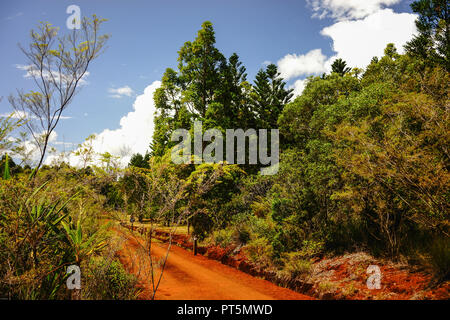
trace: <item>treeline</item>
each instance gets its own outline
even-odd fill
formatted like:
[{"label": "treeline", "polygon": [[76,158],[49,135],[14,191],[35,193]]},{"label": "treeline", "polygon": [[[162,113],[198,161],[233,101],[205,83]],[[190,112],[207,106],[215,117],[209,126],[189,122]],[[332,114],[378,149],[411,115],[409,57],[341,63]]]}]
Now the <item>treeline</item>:
[{"label": "treeline", "polygon": [[256,129],[263,129],[276,128],[278,119],[285,105],[292,98],[292,89],[288,90],[285,83],[281,78],[276,66],[272,64],[268,65],[265,70],[260,70],[257,74],[253,85],[248,82],[245,68],[236,53],[232,54],[228,59],[215,47],[215,40],[214,31],[211,23],[207,21],[202,24],[202,28],[194,41],[185,43],[179,51],[177,72],[170,68],[166,70],[161,81],[163,85],[155,91],[154,100],[156,109],[155,126],[151,147],[151,156],[162,156],[171,149],[176,143],[171,141],[170,137],[172,132],[177,129],[193,130],[193,120],[199,120],[203,121],[203,130],[214,128],[224,132],[227,128]]},{"label": "treeline", "polygon": [[[374,57],[365,70],[350,68],[340,58],[334,62],[332,73],[309,78],[303,93],[292,101],[292,95],[273,64],[258,72],[252,85],[247,81],[244,67],[236,54],[226,59],[216,47],[212,23],[205,22],[194,41],[185,43],[179,52],[178,70],[167,69],[154,96],[156,108],[155,130],[148,163],[142,155],[135,155],[129,165],[153,170],[163,165],[177,171],[178,180],[186,179],[200,167],[194,164],[177,167],[170,163],[170,152],[175,143],[170,141],[171,132],[180,128],[193,130],[193,120],[203,120],[203,129],[216,128],[223,131],[227,128],[279,128],[281,135],[281,160],[278,174],[271,176],[257,175],[257,166],[243,165],[221,179],[217,185],[190,206],[191,220],[196,235],[226,246],[232,244],[243,246],[255,264],[277,266],[297,264],[316,255],[364,249],[375,255],[393,258],[407,257],[410,261],[431,264],[439,277],[447,278],[450,265],[449,234],[449,149],[450,142],[449,113],[449,28],[448,5],[447,1],[417,1],[411,6],[420,16],[417,22],[419,33],[405,46],[406,54],[398,54],[393,44],[388,44],[382,57]],[[153,199],[151,206],[138,214],[151,217],[152,209],[164,205]],[[182,200],[173,214],[185,208]],[[160,175],[160,184],[165,185],[164,175]]]}]

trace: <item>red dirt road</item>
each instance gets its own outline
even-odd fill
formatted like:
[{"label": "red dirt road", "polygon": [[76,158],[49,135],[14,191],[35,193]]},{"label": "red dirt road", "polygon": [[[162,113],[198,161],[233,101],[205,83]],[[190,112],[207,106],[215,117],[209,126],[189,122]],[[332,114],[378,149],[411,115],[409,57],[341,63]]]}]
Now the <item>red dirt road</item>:
[{"label": "red dirt road", "polygon": [[[163,300],[260,300],[309,300],[313,298],[295,292],[291,290],[279,287],[268,281],[256,278],[237,270],[224,265],[216,261],[208,259],[200,255],[195,256],[190,252],[179,247],[172,246],[159,288],[156,294],[156,299]],[[151,296],[151,277],[148,271],[149,259],[140,249],[142,242],[128,236],[123,243],[123,249],[119,252],[120,260],[128,271],[137,275],[143,291],[138,298],[148,300]],[[167,245],[159,243],[153,243],[152,254],[156,257],[165,256]]]}]

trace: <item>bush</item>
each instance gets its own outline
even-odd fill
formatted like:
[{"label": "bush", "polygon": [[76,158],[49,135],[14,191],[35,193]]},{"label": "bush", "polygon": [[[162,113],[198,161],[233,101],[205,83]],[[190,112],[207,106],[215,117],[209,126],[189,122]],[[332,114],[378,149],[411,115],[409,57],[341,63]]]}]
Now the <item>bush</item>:
[{"label": "bush", "polygon": [[245,254],[252,263],[259,267],[268,267],[272,265],[273,250],[272,246],[266,238],[258,238],[249,242],[244,249]]},{"label": "bush", "polygon": [[205,212],[201,211],[194,215],[191,219],[193,230],[193,235],[195,235],[200,241],[204,240],[213,229],[214,225],[214,222],[210,215]]},{"label": "bush", "polygon": [[302,249],[300,250],[299,255],[305,258],[311,258],[317,256],[321,254],[324,248],[324,243],[323,241],[305,240],[303,243]]},{"label": "bush", "polygon": [[214,232],[211,237],[214,244],[214,245],[219,246],[225,248],[229,246],[233,243],[233,233],[234,233],[232,229],[223,229]]},{"label": "bush", "polygon": [[275,230],[276,226],[270,216],[267,217],[263,219],[264,218],[259,218],[255,216],[250,216],[249,227],[250,230],[252,234],[257,235],[257,237],[264,237],[270,239],[274,237],[275,235]]},{"label": "bush", "polygon": [[267,199],[261,199],[260,201],[256,201],[251,204],[251,210],[253,214],[257,217],[263,218],[269,215],[271,211],[271,204],[269,200]]},{"label": "bush", "polygon": [[235,230],[233,234],[233,237],[236,243],[243,245],[247,244],[250,240],[251,236],[250,232],[246,226],[242,226],[238,225]]},{"label": "bush", "polygon": [[450,273],[450,249],[449,242],[448,238],[437,238],[432,244],[430,248],[430,261],[432,265],[435,270],[436,274],[440,280],[448,280]]},{"label": "bush", "polygon": [[136,286],[138,282],[136,277],[134,275],[128,274],[122,265],[117,259],[110,261],[102,257],[91,259],[88,268],[88,275],[86,279],[86,288],[83,293],[84,298],[90,299],[115,300],[129,300],[136,299],[139,292]]},{"label": "bush", "polygon": [[310,273],[311,267],[311,263],[309,260],[305,260],[303,254],[296,252],[287,253],[283,254],[282,263],[283,261],[284,266],[282,270],[282,274],[286,275],[291,278],[295,279],[296,278],[302,278],[306,276]]}]

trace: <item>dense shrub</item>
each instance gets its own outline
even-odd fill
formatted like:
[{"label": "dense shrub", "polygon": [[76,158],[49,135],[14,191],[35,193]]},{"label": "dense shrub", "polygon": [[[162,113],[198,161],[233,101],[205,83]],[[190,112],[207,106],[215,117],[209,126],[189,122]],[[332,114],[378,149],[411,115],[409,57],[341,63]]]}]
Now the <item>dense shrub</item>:
[{"label": "dense shrub", "polygon": [[429,251],[430,255],[430,261],[440,281],[441,280],[449,280],[450,276],[450,243],[449,239],[436,238],[432,243]]},{"label": "dense shrub", "polygon": [[266,238],[256,238],[251,241],[244,247],[244,251],[246,255],[252,263],[261,268],[268,267],[272,265],[273,251],[273,247]]},{"label": "dense shrub", "polygon": [[225,248],[233,244],[234,240],[233,236],[234,230],[231,228],[226,228],[228,229],[223,229],[215,231],[213,233],[211,237],[214,245],[219,246]]},{"label": "dense shrub", "polygon": [[136,287],[138,283],[137,278],[133,275],[127,273],[121,263],[116,259],[112,260],[102,257],[98,257],[91,260],[88,267],[88,272],[85,283],[86,288],[82,290],[84,298],[89,299],[103,299],[125,300],[136,299],[139,292]]},{"label": "dense shrub", "polygon": [[280,274],[294,279],[297,278],[305,278],[310,272],[312,263],[301,254],[296,252],[292,252],[290,253],[284,253],[282,260],[283,266],[281,270]]}]

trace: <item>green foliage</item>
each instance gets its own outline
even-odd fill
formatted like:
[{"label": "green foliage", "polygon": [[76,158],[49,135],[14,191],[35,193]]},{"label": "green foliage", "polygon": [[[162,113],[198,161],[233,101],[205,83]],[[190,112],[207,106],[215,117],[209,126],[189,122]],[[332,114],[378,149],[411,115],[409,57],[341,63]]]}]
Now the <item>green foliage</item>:
[{"label": "green foliage", "polygon": [[[33,171],[34,181],[27,180],[30,169],[23,170],[5,155],[0,166],[3,178],[0,187],[0,276],[0,295],[19,299],[64,298],[66,293],[61,285],[65,278],[63,265],[78,263],[89,276],[85,298],[127,299],[136,297],[136,279],[126,273],[119,261],[106,257],[103,249],[107,241],[106,226],[99,216],[112,209],[169,226],[190,221],[194,235],[201,240],[207,238],[216,245],[241,248],[251,262],[259,268],[275,269],[289,279],[307,277],[311,270],[311,259],[327,254],[364,249],[375,255],[396,259],[403,255],[413,260],[424,256],[439,279],[448,279],[449,261],[449,152],[450,138],[448,40],[448,2],[439,0],[419,0],[412,4],[413,11],[419,14],[417,25],[419,32],[406,46],[407,54],[399,54],[393,44],[387,44],[383,57],[374,57],[365,70],[350,69],[342,59],[333,62],[332,73],[309,78],[302,94],[291,101],[292,94],[273,63],[258,72],[252,85],[247,80],[246,70],[236,53],[227,58],[216,48],[214,28],[210,22],[205,22],[194,40],[186,42],[180,49],[177,70],[167,68],[153,97],[156,106],[154,135],[149,155],[134,154],[125,170],[119,169],[118,158],[105,151],[101,156],[102,168],[87,166],[92,156],[89,137],[78,155],[85,159],[83,169],[77,170],[67,165],[49,166]],[[203,129],[252,128],[279,128],[281,135],[279,172],[272,176],[260,176],[256,166],[240,166],[223,163],[174,165],[170,158],[175,142],[169,141],[172,131],[182,128],[192,132],[194,120],[203,120]],[[18,125],[9,118],[0,120],[0,152],[11,147],[6,136]],[[31,105],[43,102],[42,94],[33,92],[21,97]],[[324,282],[319,285],[321,292],[334,289]],[[50,25],[43,25],[51,37],[55,31]],[[84,55],[83,45],[72,54]],[[57,51],[48,51],[56,58],[60,56]],[[35,42],[43,41],[34,32]]]},{"label": "green foliage", "polygon": [[142,154],[137,153],[132,156],[128,165],[129,166],[133,166],[135,167],[149,169],[149,164],[150,154],[148,153],[145,154],[145,156],[140,155]]},{"label": "green foliage", "polygon": [[351,71],[351,68],[347,67],[347,63],[343,60],[339,58],[334,61],[331,67],[332,67],[332,72],[339,74],[340,76],[344,76],[346,74]]},{"label": "green foliage", "polygon": [[76,224],[72,223],[70,224],[63,222],[61,223],[63,227],[66,234],[66,239],[68,240],[74,259],[75,264],[80,265],[82,261],[89,257],[89,256],[102,249],[106,244],[103,240],[98,238],[97,233],[101,230],[99,230],[92,234],[88,238],[85,234],[83,237],[83,229],[81,223],[81,219],[82,217],[80,213]]},{"label": "green foliage", "polygon": [[266,268],[272,265],[273,251],[272,246],[266,238],[255,238],[244,247],[244,251],[251,262],[257,266],[261,268]]},{"label": "green foliage", "polygon": [[226,248],[231,245],[232,245],[234,241],[233,237],[234,231],[231,227],[226,229],[221,229],[213,232],[211,236],[214,245],[224,247],[222,248]]},{"label": "green foliage", "polygon": [[281,274],[293,279],[298,278],[304,278],[308,276],[311,270],[311,262],[304,259],[303,255],[295,252],[284,253],[282,260],[283,266],[281,272]]},{"label": "green foliage", "polygon": [[[396,258],[404,254],[414,260],[415,251],[423,252],[441,279],[446,269],[446,247],[437,244],[448,243],[448,209],[449,158],[446,146],[449,142],[448,83],[448,72],[439,67],[434,67],[422,72],[419,60],[408,55],[400,55],[392,44],[387,44],[384,57],[373,59],[361,78],[357,73],[334,73],[320,77],[311,77],[302,95],[286,106],[278,120],[283,139],[280,168],[276,176],[262,178],[251,175],[241,182],[239,193],[234,196],[227,208],[240,218],[230,223],[234,227],[248,228],[252,240],[249,245],[257,238],[257,244],[270,244],[272,263],[280,263],[291,252],[302,261],[331,252],[340,253],[357,249],[368,249],[372,254]],[[437,236],[433,251],[422,244]],[[256,250],[247,251],[256,262]],[[292,258],[292,269],[295,270],[296,259]]]},{"label": "green foliage", "polygon": [[10,179],[11,177],[9,166],[9,157],[7,153],[6,156],[4,164],[4,168],[3,179],[6,180]]},{"label": "green foliage", "polygon": [[[36,186],[31,183],[26,173],[17,174],[14,179],[4,180],[0,185],[0,252],[0,273],[3,280],[0,286],[0,296],[18,299],[68,299],[65,284],[65,266],[79,262],[83,273],[86,271],[82,262],[84,257],[95,254],[100,254],[97,240],[103,231],[98,231],[102,224],[98,218],[103,209],[104,198],[98,193],[95,182],[98,182],[99,177],[84,175],[75,169],[67,167],[58,168],[42,168],[33,181]],[[79,221],[75,225],[69,221]]]},{"label": "green foliage", "polygon": [[137,288],[138,280],[134,275],[128,274],[118,259],[111,260],[101,257],[90,259],[85,285],[86,287],[83,298],[97,300],[131,300],[136,299],[139,292]]},{"label": "green foliage", "polygon": [[431,63],[440,65],[450,72],[450,26],[449,3],[447,0],[417,0],[411,4],[412,11],[420,15],[416,22],[416,26],[419,34],[414,36],[413,38],[405,47],[408,53],[419,58]]},{"label": "green foliage", "polygon": [[3,154],[5,151],[13,149],[17,150],[18,146],[17,145],[18,139],[10,136],[11,133],[25,124],[26,120],[22,118],[16,119],[14,118],[15,113],[11,113],[8,117],[0,116],[0,154]]},{"label": "green foliage", "polygon": [[276,65],[271,64],[266,67],[266,70],[260,70],[256,76],[254,89],[251,96],[257,116],[256,123],[257,128],[276,128],[278,119],[284,108],[285,104],[289,102],[293,95],[292,93],[293,89],[285,90],[285,84],[278,71]]},{"label": "green foliage", "polygon": [[319,255],[323,252],[324,248],[324,243],[323,241],[305,240],[302,245],[302,249],[298,252],[298,255],[305,258],[311,258],[315,257]]},{"label": "green foliage", "polygon": [[203,129],[216,128],[222,131],[231,128],[276,128],[278,118],[286,103],[292,98],[292,89],[285,89],[286,83],[280,76],[276,66],[272,64],[257,73],[254,86],[247,81],[246,69],[235,52],[227,59],[215,46],[215,35],[212,24],[206,20],[202,25],[194,41],[188,41],[179,49],[178,70],[167,68],[161,80],[162,86],[154,93],[154,100],[157,111],[154,119],[155,129],[151,146],[151,155],[161,157],[177,143],[170,141],[171,133],[176,129],[183,129],[192,130],[194,120],[202,120],[204,124]]}]

